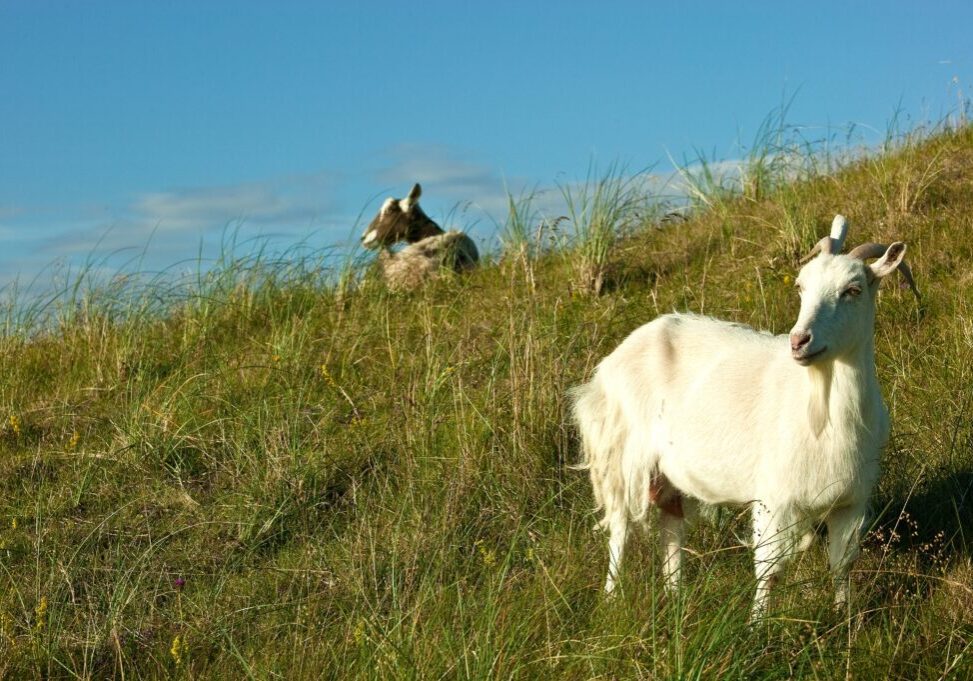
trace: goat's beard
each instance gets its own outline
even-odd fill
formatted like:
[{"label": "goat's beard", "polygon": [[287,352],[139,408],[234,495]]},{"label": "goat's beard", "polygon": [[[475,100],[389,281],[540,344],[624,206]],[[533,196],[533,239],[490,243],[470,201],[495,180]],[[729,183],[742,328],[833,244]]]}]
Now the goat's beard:
[{"label": "goat's beard", "polygon": [[810,392],[808,406],[808,416],[810,428],[816,437],[820,437],[829,419],[829,401],[833,370],[833,364],[829,362],[823,362],[807,366],[810,385]]}]

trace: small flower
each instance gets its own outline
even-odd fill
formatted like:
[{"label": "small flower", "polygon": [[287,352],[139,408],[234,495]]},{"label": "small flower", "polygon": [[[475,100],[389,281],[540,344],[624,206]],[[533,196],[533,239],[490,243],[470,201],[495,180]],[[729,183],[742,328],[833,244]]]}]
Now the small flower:
[{"label": "small flower", "polygon": [[322,377],[328,385],[334,388],[337,388],[337,384],[333,376],[329,370],[326,364],[320,364],[319,371]]},{"label": "small flower", "polygon": [[68,450],[74,450],[78,446],[80,439],[80,434],[76,429],[72,434],[72,435],[68,443]]},{"label": "small flower", "polygon": [[790,285],[792,283],[792,279],[790,275],[784,275],[783,279],[783,283],[786,285]]},{"label": "small flower", "polygon": [[474,547],[478,550],[481,560],[485,567],[491,568],[496,565],[497,559],[496,552],[492,549],[487,549],[482,540],[478,540],[474,543]]},{"label": "small flower", "polygon": [[278,364],[281,360],[281,356],[279,354],[276,354],[272,355],[272,361]]},{"label": "small flower", "polygon": [[176,666],[181,666],[183,659],[183,654],[185,647],[185,642],[181,636],[177,634],[173,640],[169,652]]},{"label": "small flower", "polygon": [[8,426],[15,436],[19,436],[21,433],[21,424],[20,420],[18,416],[14,414],[10,414],[8,420]]},{"label": "small flower", "polygon": [[353,631],[353,638],[356,644],[360,644],[364,641],[366,632],[366,624],[364,618],[359,618]]},{"label": "small flower", "polygon": [[178,591],[182,591],[186,584],[186,580],[181,577],[177,577],[173,582],[174,588]]},{"label": "small flower", "polygon": [[16,517],[13,517],[10,522],[10,526],[12,531],[16,531],[18,527],[18,522]]},{"label": "small flower", "polygon": [[34,627],[37,632],[43,629],[46,624],[46,616],[48,608],[48,602],[46,596],[42,596],[38,604],[35,608],[35,625]]}]

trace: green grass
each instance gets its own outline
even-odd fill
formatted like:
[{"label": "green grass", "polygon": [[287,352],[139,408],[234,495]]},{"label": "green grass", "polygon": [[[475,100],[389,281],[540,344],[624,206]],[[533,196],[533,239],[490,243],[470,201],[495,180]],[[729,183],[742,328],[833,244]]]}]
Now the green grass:
[{"label": "green grass", "polygon": [[[529,203],[511,218],[511,248],[498,262],[402,296],[386,293],[371,271],[333,273],[307,257],[231,259],[177,287],[164,278],[68,287],[56,300],[9,307],[0,345],[0,674],[8,678],[328,678],[965,679],[973,672],[973,128],[902,137],[880,154],[845,163],[838,171],[780,177],[772,155],[755,152],[757,187],[673,226],[627,225],[638,198],[619,172],[569,192],[580,234],[557,251],[539,243]],[[772,600],[772,621],[753,630],[745,623],[753,588],[749,554],[733,537],[746,535],[746,516],[725,510],[692,530],[682,597],[664,599],[654,538],[632,542],[618,599],[606,603],[599,593],[607,560],[585,475],[570,469],[578,444],[566,421],[566,393],[633,328],[672,308],[714,314],[780,333],[789,329],[798,308],[792,282],[797,260],[840,210],[852,221],[849,243],[903,239],[925,300],[920,308],[908,291],[886,283],[878,304],[876,362],[894,427],[874,505],[877,517],[853,576],[857,592],[852,611],[833,614],[824,552],[818,544],[792,567]],[[629,235],[603,234],[596,216],[621,216]]]}]

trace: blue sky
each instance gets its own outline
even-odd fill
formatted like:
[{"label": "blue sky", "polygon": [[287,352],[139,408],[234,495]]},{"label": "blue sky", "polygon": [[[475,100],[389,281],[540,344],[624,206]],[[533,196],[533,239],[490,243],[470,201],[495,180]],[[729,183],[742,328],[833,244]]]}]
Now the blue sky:
[{"label": "blue sky", "polygon": [[483,242],[490,238],[493,218],[502,219],[503,191],[582,179],[591,163],[669,169],[668,154],[679,160],[699,149],[716,158],[732,158],[780,102],[794,96],[787,120],[816,137],[852,124],[866,140],[881,137],[897,107],[907,123],[943,117],[969,92],[973,75],[973,5],[968,3],[574,2],[197,2],[0,0],[0,282],[31,277],[49,263],[79,263],[94,254],[126,249],[108,262],[113,266],[145,248],[144,268],[158,269],[199,254],[212,255],[227,223],[240,225],[241,236],[265,235],[281,248],[304,239],[318,247],[347,242],[360,212],[368,219],[386,194],[404,195],[413,181],[423,182],[426,212],[444,221],[456,205],[471,205],[451,215]]}]

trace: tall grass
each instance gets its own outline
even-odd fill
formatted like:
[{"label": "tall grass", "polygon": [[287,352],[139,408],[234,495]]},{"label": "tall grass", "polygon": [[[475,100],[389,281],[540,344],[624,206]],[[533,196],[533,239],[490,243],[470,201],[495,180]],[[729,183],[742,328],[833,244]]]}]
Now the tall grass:
[{"label": "tall grass", "polygon": [[601,294],[610,275],[611,259],[615,245],[636,227],[649,221],[652,216],[648,214],[652,198],[646,195],[643,179],[647,173],[628,174],[623,166],[612,164],[602,175],[592,166],[583,182],[576,184],[563,184],[559,187],[566,206],[567,213],[574,230],[574,238],[570,250],[574,266],[574,286],[584,294]]}]

